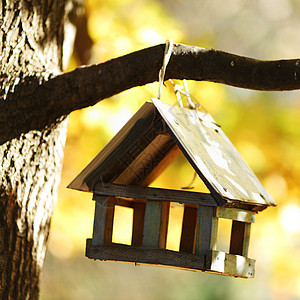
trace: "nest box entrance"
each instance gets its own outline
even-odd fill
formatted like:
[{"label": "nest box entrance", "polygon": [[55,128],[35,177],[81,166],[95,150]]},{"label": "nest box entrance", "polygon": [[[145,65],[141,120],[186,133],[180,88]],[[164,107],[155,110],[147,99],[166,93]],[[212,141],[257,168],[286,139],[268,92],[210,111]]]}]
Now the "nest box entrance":
[{"label": "nest box entrance", "polygon": [[[91,192],[95,201],[95,212],[93,238],[87,240],[86,256],[93,259],[130,262],[144,264],[162,265],[209,272],[239,277],[254,277],[255,260],[248,258],[248,253],[251,223],[255,222],[255,216],[257,212],[276,204],[244,161],[226,136],[210,115],[199,111],[165,104],[154,98],[152,103],[146,102],[119,132],[70,184],[68,188]],[[181,151],[208,189],[210,193],[205,193],[148,187],[151,182],[164,171]],[[179,251],[166,250],[169,216],[170,202],[184,203],[184,210]],[[113,233],[117,216],[116,207],[128,208],[131,215],[130,231],[127,243],[112,240]],[[232,220],[229,254],[218,250],[216,247],[219,217]]]}]

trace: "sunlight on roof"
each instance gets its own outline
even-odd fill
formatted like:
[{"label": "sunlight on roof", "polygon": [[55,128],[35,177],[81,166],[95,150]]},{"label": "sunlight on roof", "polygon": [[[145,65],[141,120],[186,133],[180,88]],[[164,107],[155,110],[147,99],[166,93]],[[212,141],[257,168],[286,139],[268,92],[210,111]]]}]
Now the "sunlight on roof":
[{"label": "sunlight on roof", "polygon": [[281,212],[280,219],[281,226],[287,231],[292,234],[295,234],[300,232],[300,207],[296,204],[287,204],[282,210]]}]

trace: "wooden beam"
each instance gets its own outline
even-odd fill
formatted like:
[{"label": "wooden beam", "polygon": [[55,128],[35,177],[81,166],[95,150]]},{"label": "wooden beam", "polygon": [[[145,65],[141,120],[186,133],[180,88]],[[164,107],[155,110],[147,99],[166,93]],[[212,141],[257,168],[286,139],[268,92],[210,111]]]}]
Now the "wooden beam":
[{"label": "wooden beam", "polygon": [[184,253],[170,250],[155,248],[146,248],[127,246],[123,245],[105,246],[93,246],[90,239],[87,240],[86,254],[87,258],[114,261],[119,261],[136,263],[143,264],[161,265],[184,268],[196,270],[201,270],[205,268],[205,255],[196,255],[188,253]]},{"label": "wooden beam", "polygon": [[141,183],[142,186],[147,186],[151,184],[170,164],[178,157],[181,152],[177,145],[175,143],[175,145],[164,157],[157,165],[148,175]]},{"label": "wooden beam", "polygon": [[147,187],[130,185],[125,185],[109,184],[101,183],[96,186],[94,192],[95,195],[106,196],[111,196],[131,198],[145,199],[155,201],[159,201],[176,202],[196,205],[217,206],[217,202],[216,202],[211,194],[205,193],[176,190]]},{"label": "wooden beam", "polygon": [[104,245],[111,245],[112,243],[112,236],[113,226],[114,210],[116,199],[113,197],[109,197],[108,199],[106,212],[105,217],[105,230],[104,241]]},{"label": "wooden beam", "polygon": [[159,244],[160,228],[162,212],[162,202],[154,201],[147,201],[145,213],[144,228],[144,234],[143,245],[144,247],[159,248]]},{"label": "wooden beam", "polygon": [[229,254],[219,251],[211,251],[206,255],[186,253],[163,249],[158,249],[127,246],[123,245],[103,246],[93,246],[90,239],[87,239],[86,252],[86,256],[91,259],[96,259],[108,261],[130,262],[137,264],[145,264],[166,266],[196,271],[201,271],[244,278],[253,278],[255,271],[255,260],[236,255]]},{"label": "wooden beam", "polygon": [[144,230],[143,247],[160,248],[165,248],[166,244],[167,230],[168,226],[169,210],[169,203],[164,203],[156,201],[147,201],[145,213],[144,226]]},{"label": "wooden beam", "polygon": [[238,255],[230,254],[224,253],[226,252],[216,251],[212,250],[206,257],[206,268],[213,271],[219,272],[220,274],[227,275],[235,276],[236,277],[253,278],[255,273],[255,260]]},{"label": "wooden beam", "polygon": [[224,218],[242,222],[253,223],[255,222],[256,213],[252,211],[244,210],[236,208],[230,208],[218,207],[216,212],[216,216],[219,218]]},{"label": "wooden beam", "polygon": [[229,253],[232,254],[243,255],[241,256],[247,257],[248,255],[249,242],[250,238],[251,223],[247,223],[238,221],[233,221],[232,225],[231,238],[230,245],[230,249]]},{"label": "wooden beam", "polygon": [[216,244],[217,236],[218,220],[215,216],[215,209],[212,207],[202,206],[198,206],[197,225],[196,233],[195,250],[195,254],[202,254],[206,255],[209,251],[215,248]]},{"label": "wooden beam", "polygon": [[[134,208],[135,203],[144,203],[144,204],[148,201],[145,199],[137,199],[121,197],[114,197],[115,199],[115,205],[117,205],[121,206]],[[103,196],[95,195],[95,193],[92,200],[94,200],[97,202],[102,203],[103,199],[106,199],[107,197],[108,196]]]},{"label": "wooden beam", "polygon": [[95,211],[94,220],[93,235],[92,244],[95,246],[104,246],[105,240],[105,234],[106,214],[108,197],[103,196],[101,202],[95,201]]},{"label": "wooden beam", "polygon": [[175,158],[179,155],[180,151],[172,139],[170,135],[165,133],[157,135],[153,140],[132,162],[114,181],[115,184],[122,184],[141,185],[146,186],[150,184]]},{"label": "wooden beam", "polygon": [[168,230],[169,217],[170,207],[170,203],[168,202],[162,202],[162,212],[160,228],[159,247],[165,249],[166,247],[167,236]]}]

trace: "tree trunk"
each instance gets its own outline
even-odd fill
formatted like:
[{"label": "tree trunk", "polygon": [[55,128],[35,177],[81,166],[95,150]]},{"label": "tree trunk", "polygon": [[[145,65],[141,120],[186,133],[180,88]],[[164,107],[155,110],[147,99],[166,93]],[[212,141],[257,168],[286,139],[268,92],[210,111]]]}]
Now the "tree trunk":
[{"label": "tree trunk", "polygon": [[[0,270],[0,299],[37,299],[39,290],[39,276],[43,264],[49,230],[50,220],[55,203],[60,176],[66,132],[66,118],[62,118],[40,130],[34,130],[22,134],[17,138],[8,141],[0,146]],[[40,83],[46,80],[52,75],[61,72],[62,58],[63,28],[65,5],[65,1],[59,0],[41,0],[25,1],[12,0],[0,2],[0,21],[1,25],[0,38],[0,79],[1,89],[0,102],[6,101],[8,105],[13,105],[19,97],[25,94],[29,96]],[[15,107],[16,116],[20,113],[24,115],[33,107]],[[9,121],[13,123],[21,122],[22,117],[14,117],[13,113]],[[22,89],[17,87],[23,81]]]}]

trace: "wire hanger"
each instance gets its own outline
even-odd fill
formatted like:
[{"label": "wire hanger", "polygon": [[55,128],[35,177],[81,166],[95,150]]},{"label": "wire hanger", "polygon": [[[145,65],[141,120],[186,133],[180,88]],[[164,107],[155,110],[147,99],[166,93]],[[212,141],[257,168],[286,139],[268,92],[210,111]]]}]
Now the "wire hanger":
[{"label": "wire hanger", "polygon": [[166,43],[164,55],[163,64],[159,72],[159,86],[158,97],[156,97],[160,100],[161,95],[162,91],[162,87],[164,82],[165,73],[167,65],[170,59],[174,45],[174,42],[170,39],[166,41]]}]

